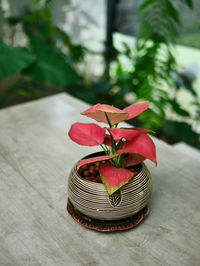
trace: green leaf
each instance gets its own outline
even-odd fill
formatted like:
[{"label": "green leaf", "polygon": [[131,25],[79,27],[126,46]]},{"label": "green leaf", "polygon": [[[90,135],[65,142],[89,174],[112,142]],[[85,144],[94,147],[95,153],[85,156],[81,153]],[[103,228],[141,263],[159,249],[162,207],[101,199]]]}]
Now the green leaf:
[{"label": "green leaf", "polygon": [[72,43],[72,42],[69,35],[64,31],[61,29],[55,26],[53,31],[56,39],[60,39],[63,43],[69,50],[69,55],[75,63],[76,62],[81,62],[81,60],[83,60],[86,50],[82,45],[78,44],[76,44]]},{"label": "green leaf", "polygon": [[162,130],[167,137],[170,138],[175,141],[183,141],[190,144],[194,144],[198,142],[199,134],[198,134],[192,129],[191,125],[188,124],[184,122],[171,121],[167,121],[165,125],[162,129]]},{"label": "green leaf", "polygon": [[39,81],[45,83],[51,84],[57,86],[65,86],[74,84],[79,82],[80,78],[72,66],[67,60],[66,56],[57,49],[44,41],[38,38],[31,38],[31,45],[33,50],[36,54],[37,60],[26,72],[26,74],[30,75],[33,80]]},{"label": "green leaf", "polygon": [[194,97],[198,97],[197,93],[192,86],[193,85],[187,85],[187,84],[183,87],[190,92]]},{"label": "green leaf", "polygon": [[181,0],[182,2],[188,5],[188,7],[193,8],[193,0]]},{"label": "green leaf", "polygon": [[55,65],[50,62],[44,60],[38,62],[31,67],[27,73],[31,76],[33,80],[42,82],[50,84],[57,86],[62,86],[74,84],[77,79],[77,75],[75,75],[74,71],[71,69],[69,65],[65,64],[62,63],[64,62],[58,62],[58,61],[55,63],[56,59],[51,56],[53,63],[54,61]]},{"label": "green leaf", "polygon": [[24,69],[28,67],[35,60],[35,56],[26,49],[27,48],[21,47],[16,47],[10,46],[2,42],[0,42],[0,78],[13,75],[17,73],[19,73]]},{"label": "green leaf", "polygon": [[146,8],[147,8],[152,5],[153,1],[152,3],[152,0],[145,0],[147,1],[143,1],[138,8],[139,11],[146,10]]},{"label": "green leaf", "polygon": [[49,5],[48,5],[43,4],[40,8],[38,7],[32,10],[28,9],[26,11],[24,14],[22,22],[23,26],[23,29],[26,34],[29,39],[33,36],[34,36],[48,40],[49,42],[53,42],[52,35],[53,27],[53,22],[52,13]]},{"label": "green leaf", "polygon": [[170,100],[169,102],[171,105],[173,109],[178,115],[186,117],[190,117],[190,113],[183,109],[176,100]]}]

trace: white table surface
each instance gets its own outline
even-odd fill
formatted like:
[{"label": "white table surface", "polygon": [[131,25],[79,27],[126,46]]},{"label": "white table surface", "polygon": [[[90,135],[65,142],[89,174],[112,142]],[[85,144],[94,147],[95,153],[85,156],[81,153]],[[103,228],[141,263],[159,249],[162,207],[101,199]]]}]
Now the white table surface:
[{"label": "white table surface", "polygon": [[164,142],[156,140],[158,159],[158,168],[150,162],[147,163],[152,174],[153,180],[153,192],[150,204],[150,216],[138,227],[129,231],[113,233],[102,233],[89,230],[81,226],[72,219],[66,211],[67,187],[67,181],[70,170],[77,160],[87,154],[97,150],[97,148],[80,146],[69,139],[66,133],[72,123],[77,121],[93,122],[89,119],[78,114],[89,106],[88,105],[66,94],[61,94],[5,109],[0,111],[0,262],[0,266],[37,265],[51,266],[82,265],[88,266],[99,265],[106,266],[111,265],[115,266],[122,265],[156,265],[193,266],[200,265],[200,165],[198,160],[193,159],[187,154],[183,154]]}]

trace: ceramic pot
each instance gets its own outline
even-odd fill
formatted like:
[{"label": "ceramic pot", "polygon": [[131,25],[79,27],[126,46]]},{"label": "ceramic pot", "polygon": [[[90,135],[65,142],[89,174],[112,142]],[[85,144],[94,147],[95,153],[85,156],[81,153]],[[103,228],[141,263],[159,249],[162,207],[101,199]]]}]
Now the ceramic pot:
[{"label": "ceramic pot", "polygon": [[[148,203],[151,194],[152,188],[152,182],[150,174],[145,164],[143,162],[141,165],[141,171],[135,176],[125,185],[120,189],[113,194],[114,195],[109,196],[103,184],[93,182],[86,180],[78,174],[76,164],[73,168],[69,176],[68,185],[68,196],[75,209],[76,209],[84,215],[91,218],[99,220],[117,220],[121,219],[126,218],[141,211]],[[94,153],[84,158],[87,158],[102,155],[102,153]]]}]

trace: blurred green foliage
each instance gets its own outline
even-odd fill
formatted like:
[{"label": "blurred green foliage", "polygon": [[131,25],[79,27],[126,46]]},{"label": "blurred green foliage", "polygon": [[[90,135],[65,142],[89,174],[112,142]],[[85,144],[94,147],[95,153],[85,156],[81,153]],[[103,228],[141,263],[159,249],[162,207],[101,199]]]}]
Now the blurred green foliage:
[{"label": "blurred green foliage", "polygon": [[[186,83],[179,72],[173,52],[173,45],[178,34],[179,26],[181,23],[178,0],[175,5],[172,1],[164,1],[161,5],[159,0],[147,0],[141,2],[138,9],[140,20],[140,29],[134,53],[133,54],[129,47],[125,47],[124,51],[124,55],[130,59],[133,63],[132,67],[127,73],[121,65],[119,56],[116,72],[118,78],[115,85],[123,87],[123,92],[128,92],[133,94],[135,99],[148,100],[151,102],[150,109],[139,117],[140,121],[143,126],[157,129],[157,136],[167,140],[171,143],[181,140],[198,147],[200,142],[199,136],[186,121],[191,118],[191,114],[184,107],[177,96],[180,89],[188,90],[193,98],[193,102],[189,103],[192,105],[199,103],[200,101],[190,82]],[[192,8],[192,1],[185,1],[185,4]],[[169,113],[178,121],[170,121]],[[116,98],[120,101],[121,95],[116,94]],[[200,110],[197,106],[196,111]],[[165,86],[165,90],[161,89]],[[187,134],[184,134],[184,129]],[[178,122],[180,120],[183,122]]]},{"label": "blurred green foliage", "polygon": [[189,10],[182,8],[180,10],[181,16],[183,23],[183,27],[181,27],[179,31],[179,35],[177,41],[179,44],[196,48],[200,49],[200,22],[199,18],[200,10],[200,1],[198,0],[193,0],[193,8],[190,10]]},{"label": "blurred green foliage", "polygon": [[[0,42],[0,78],[11,76],[16,74],[20,74],[15,84],[8,88],[1,97],[0,103],[3,107],[10,94],[16,92],[30,98],[40,96],[40,90],[46,90],[50,93],[53,87],[68,87],[73,88],[82,84],[83,77],[79,73],[77,69],[77,64],[81,61],[84,56],[84,48],[80,45],[76,45],[72,43],[70,37],[63,31],[54,24],[49,4],[45,3],[40,8],[27,10],[19,17],[11,17],[7,18],[7,23],[12,27],[21,26],[29,44],[25,47],[17,47],[4,43],[2,39]],[[34,93],[30,92],[33,88],[33,83],[36,88],[41,88]],[[24,84],[26,84],[27,90],[26,94]]]},{"label": "blurred green foliage", "polygon": [[0,73],[0,78],[13,75],[20,72],[25,68],[31,64],[32,64],[36,57],[25,48],[21,47],[15,47],[4,44],[6,43],[0,42],[0,66],[1,64]]},{"label": "blurred green foliage", "polygon": [[[131,49],[125,42],[123,51],[118,53],[115,62],[115,67],[111,75],[112,86],[110,92],[113,92],[112,97],[112,104],[119,106],[123,106],[127,105],[124,95],[131,95],[134,100],[146,100],[150,101],[150,108],[144,113],[139,116],[139,121],[132,121],[148,128],[152,128],[157,132],[157,136],[166,140],[171,143],[182,140],[196,147],[200,147],[200,138],[188,122],[190,120],[200,121],[198,116],[200,99],[192,86],[192,81],[186,80],[178,70],[173,51],[173,45],[175,43],[181,24],[181,12],[183,5],[192,8],[193,1],[182,0],[178,1],[166,1],[154,0],[145,0],[140,2],[138,8],[139,22],[140,26],[135,48]],[[188,110],[184,108],[183,104],[178,97],[179,90],[185,90],[189,92],[193,100],[189,104],[193,106],[197,114],[192,116]],[[124,66],[124,59],[131,65],[127,70]],[[117,90],[112,89],[117,87]]]},{"label": "blurred green foliage", "polygon": [[[105,60],[110,65],[106,66],[109,75],[104,75],[96,81],[89,80],[79,68],[79,64],[84,62],[84,56],[91,51],[81,45],[73,43],[69,35],[54,24],[50,7],[50,1],[44,1],[39,7],[26,9],[20,17],[6,17],[6,23],[13,28],[20,25],[27,40],[27,47],[18,47],[6,44],[1,38],[0,43],[0,79],[17,75],[14,83],[6,89],[0,99],[0,107],[6,106],[6,102],[13,93],[17,93],[28,99],[34,99],[46,94],[54,93],[58,91],[65,91],[79,98],[92,104],[102,102],[125,108],[127,104],[126,96],[131,95],[136,101],[147,100],[151,102],[149,110],[139,116],[139,120],[131,121],[136,125],[157,130],[157,136],[171,143],[178,141],[183,141],[200,148],[200,141],[199,136],[186,121],[191,118],[199,122],[200,114],[199,100],[191,83],[185,83],[180,74],[173,53],[173,48],[181,23],[180,6],[184,5],[192,8],[193,0],[179,0],[175,3],[171,0],[160,2],[160,0],[144,0],[139,3],[138,14],[140,29],[134,50],[124,42],[122,51],[115,50],[112,57],[113,62]],[[191,115],[178,100],[177,95],[180,89],[186,89],[193,98],[192,103],[197,111],[195,117],[191,117]],[[121,58],[125,58],[130,64],[129,69],[125,68]],[[177,117],[177,122],[168,118],[167,111]],[[33,1],[35,6],[40,1]]]}]

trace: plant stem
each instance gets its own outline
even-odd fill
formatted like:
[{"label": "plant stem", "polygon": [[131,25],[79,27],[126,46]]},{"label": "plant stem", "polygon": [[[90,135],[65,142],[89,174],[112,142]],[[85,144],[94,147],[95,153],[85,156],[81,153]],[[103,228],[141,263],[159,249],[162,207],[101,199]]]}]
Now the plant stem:
[{"label": "plant stem", "polygon": [[110,128],[112,128],[112,125],[110,121],[106,112],[105,113],[106,119],[108,123]]},{"label": "plant stem", "polygon": [[[112,145],[112,153],[113,155],[116,151],[115,142],[113,137],[110,133]],[[105,111],[105,115],[110,128],[112,128],[112,125],[110,121],[106,112]]]},{"label": "plant stem", "polygon": [[117,158],[117,167],[121,167],[121,156],[120,154]]},{"label": "plant stem", "polygon": [[100,144],[101,147],[104,151],[106,155],[109,155],[109,151],[106,146],[107,145]]},{"label": "plant stem", "polygon": [[120,150],[123,142],[123,136],[118,143],[117,146],[117,150]]}]

